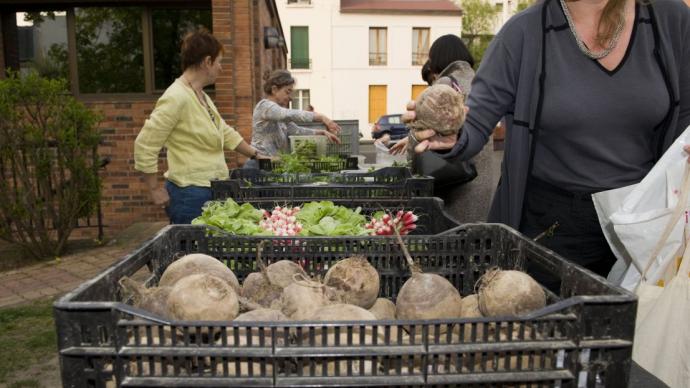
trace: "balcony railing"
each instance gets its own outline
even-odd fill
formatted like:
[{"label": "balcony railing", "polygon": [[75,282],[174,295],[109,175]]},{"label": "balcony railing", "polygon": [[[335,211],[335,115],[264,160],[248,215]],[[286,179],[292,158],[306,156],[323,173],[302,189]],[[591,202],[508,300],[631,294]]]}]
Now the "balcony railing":
[{"label": "balcony railing", "polygon": [[311,69],[312,62],[311,59],[305,58],[290,58],[289,62],[290,68],[291,69]]},{"label": "balcony railing", "polygon": [[387,63],[387,52],[370,52],[369,55],[369,65],[376,66],[386,65]]},{"label": "balcony railing", "polygon": [[428,52],[413,52],[412,55],[412,65],[418,65],[420,66],[424,64],[428,57]]}]

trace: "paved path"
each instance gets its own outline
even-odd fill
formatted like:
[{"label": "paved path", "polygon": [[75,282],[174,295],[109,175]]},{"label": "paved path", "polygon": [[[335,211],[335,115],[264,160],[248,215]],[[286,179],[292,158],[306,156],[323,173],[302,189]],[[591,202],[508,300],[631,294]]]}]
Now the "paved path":
[{"label": "paved path", "polygon": [[64,256],[58,261],[52,261],[10,271],[0,273],[0,307],[4,307],[21,304],[48,297],[53,297],[61,295],[76,288],[79,284],[93,277],[130,252],[165,226],[167,222],[157,222],[155,223],[138,223],[123,231],[105,245],[101,247],[95,248]]}]

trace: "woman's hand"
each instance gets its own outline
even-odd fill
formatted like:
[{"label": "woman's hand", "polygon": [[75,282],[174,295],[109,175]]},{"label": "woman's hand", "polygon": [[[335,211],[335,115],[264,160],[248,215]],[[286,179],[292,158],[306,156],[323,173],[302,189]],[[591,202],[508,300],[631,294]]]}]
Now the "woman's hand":
[{"label": "woman's hand", "polygon": [[159,187],[152,190],[150,191],[152,200],[155,205],[164,206],[168,204],[170,199],[169,200],[169,195],[167,191],[164,187]]},{"label": "woman's hand", "polygon": [[388,145],[391,139],[389,134],[387,133],[375,140],[375,144],[376,143],[384,145]]},{"label": "woman's hand", "polygon": [[334,134],[339,134],[341,130],[341,127],[334,121],[327,118],[325,118],[324,123],[326,126],[328,131]]},{"label": "woman's hand", "polygon": [[318,134],[326,136],[328,139],[330,141],[337,144],[341,144],[340,138],[334,134],[327,130],[322,130],[318,131],[321,132]]},{"label": "woman's hand", "polygon": [[408,145],[409,141],[409,137],[406,137],[400,140],[390,148],[389,153],[393,155],[400,155],[406,152]]},{"label": "woman's hand", "polygon": [[[415,147],[415,153],[422,153],[428,150],[448,150],[454,147],[458,138],[457,134],[445,135],[447,136],[438,135],[432,128],[418,131],[411,133],[419,143]],[[402,121],[408,123],[414,121],[416,117],[415,106],[415,101],[410,101],[407,105],[407,111],[402,116]],[[469,108],[465,105],[465,114],[469,113]]]}]

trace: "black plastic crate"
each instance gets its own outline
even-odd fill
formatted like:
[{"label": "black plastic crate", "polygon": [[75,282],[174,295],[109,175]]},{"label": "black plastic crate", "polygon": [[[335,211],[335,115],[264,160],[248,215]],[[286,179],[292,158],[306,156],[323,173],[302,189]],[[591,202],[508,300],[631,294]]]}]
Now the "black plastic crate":
[{"label": "black plastic crate", "polygon": [[[342,143],[339,144],[328,142],[326,150],[326,155],[340,155],[347,156],[359,154],[359,120],[333,120],[341,127],[341,132],[337,135]],[[299,123],[298,125],[302,127],[326,130],[325,124],[318,122],[312,122],[310,123]]]},{"label": "black plastic crate", "polygon": [[[521,318],[486,318],[419,321],[305,322],[280,323],[168,321],[124,303],[116,282],[123,276],[139,275],[154,285],[176,254],[198,252],[211,254],[233,269],[240,280],[254,270],[256,247],[261,238],[249,237],[209,236],[203,226],[168,226],[140,248],[56,302],[54,306],[64,387],[143,386],[429,386],[518,387],[627,387],[629,374],[637,299],[632,294],[567,261],[507,227],[494,224],[468,224],[454,229],[450,235],[405,237],[409,250],[425,271],[444,275],[465,295],[472,292],[476,281],[488,268],[521,269],[530,264],[542,267],[562,280],[558,294],[548,292],[548,306]],[[286,238],[270,240],[261,256],[269,262],[285,259],[305,263],[306,271],[323,273],[330,264],[353,254],[365,254],[381,274],[381,296],[393,298],[409,275],[395,238]],[[328,345],[324,337],[324,329],[339,330],[341,343]],[[358,341],[366,331],[379,333],[374,340]],[[204,336],[218,340],[209,344],[201,340]]]},{"label": "black plastic crate", "polygon": [[433,196],[433,178],[424,176],[413,176],[408,168],[389,167],[370,172],[320,173],[309,174],[305,173],[281,174],[273,173],[255,169],[239,169],[231,171],[229,180],[212,180],[211,185],[213,199],[220,199],[231,198],[242,201],[260,198],[369,198],[396,198],[429,197]]},{"label": "black plastic crate", "polygon": [[[354,170],[358,169],[358,158],[354,156],[340,156],[338,160],[330,161],[312,160],[305,162],[305,166],[310,169],[310,171],[314,173],[325,172],[337,172],[343,170]],[[272,171],[278,168],[281,162],[280,160],[262,159],[258,159],[259,163],[259,169],[267,171]]]},{"label": "black plastic crate", "polygon": [[336,205],[344,206],[354,210],[359,207],[364,215],[370,215],[381,210],[392,211],[402,210],[411,211],[419,217],[416,223],[416,229],[409,234],[422,235],[420,234],[432,235],[445,232],[461,224],[445,210],[441,199],[436,197],[418,197],[405,199],[393,198],[373,198],[359,197],[337,198],[319,197],[317,198],[257,198],[237,203],[249,203],[257,208],[269,210],[276,206],[300,206],[305,203],[322,200],[327,200],[332,202]]}]

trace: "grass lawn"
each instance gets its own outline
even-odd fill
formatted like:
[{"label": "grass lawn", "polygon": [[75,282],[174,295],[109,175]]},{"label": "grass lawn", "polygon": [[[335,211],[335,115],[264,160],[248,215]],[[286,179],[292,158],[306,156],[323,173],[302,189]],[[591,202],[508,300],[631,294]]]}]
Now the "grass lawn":
[{"label": "grass lawn", "polygon": [[[40,371],[46,369],[44,363],[55,363],[57,352],[56,335],[52,312],[52,298],[25,305],[0,309],[0,349],[4,349],[0,354],[0,386],[16,387],[29,387],[60,386],[60,381],[56,381],[55,370],[46,383],[46,376],[41,376]],[[57,364],[54,369],[58,369]]]}]

